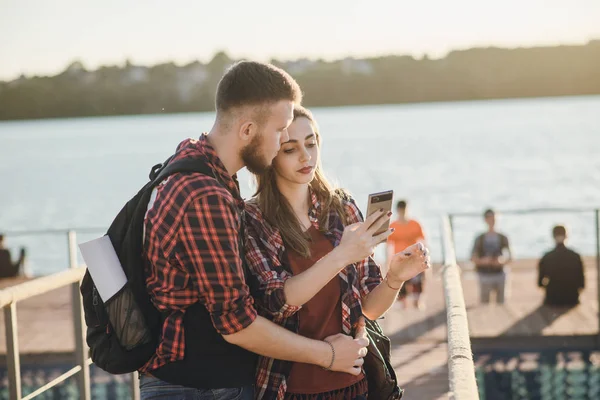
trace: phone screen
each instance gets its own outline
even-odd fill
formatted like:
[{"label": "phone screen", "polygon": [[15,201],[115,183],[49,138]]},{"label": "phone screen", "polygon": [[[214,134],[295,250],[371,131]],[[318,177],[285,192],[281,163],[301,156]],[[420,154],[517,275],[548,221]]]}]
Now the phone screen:
[{"label": "phone screen", "polygon": [[[389,190],[387,191],[371,194],[368,196],[367,217],[369,216],[378,210],[383,208],[384,210],[383,216],[392,210],[393,194],[393,190]],[[374,236],[383,233],[389,229],[389,219],[375,232]]]}]

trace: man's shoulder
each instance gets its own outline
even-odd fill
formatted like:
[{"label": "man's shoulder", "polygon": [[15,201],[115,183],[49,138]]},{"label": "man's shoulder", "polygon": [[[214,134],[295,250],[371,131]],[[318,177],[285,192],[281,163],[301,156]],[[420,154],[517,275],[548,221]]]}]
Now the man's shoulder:
[{"label": "man's shoulder", "polygon": [[[161,189],[157,192],[153,207],[159,215],[164,215],[169,214],[183,216],[183,213],[193,205],[210,198],[217,198],[220,202],[224,202],[235,207],[236,203],[232,194],[213,177],[199,173],[177,173],[170,176]],[[177,217],[175,222],[180,219]]]},{"label": "man's shoulder", "polygon": [[409,224],[413,226],[415,228],[422,229],[422,225],[416,220],[415,219],[411,219],[409,222]]},{"label": "man's shoulder", "polygon": [[193,172],[191,173],[180,173],[174,174],[166,184],[165,191],[165,195],[182,195],[192,202],[210,196],[217,196],[222,197],[228,201],[234,201],[233,195],[214,177],[200,173]]},{"label": "man's shoulder", "polygon": [[474,241],[477,242],[482,241],[486,234],[485,232],[480,232],[475,235]]},{"label": "man's shoulder", "polygon": [[566,248],[567,251],[571,256],[576,257],[581,257],[581,255],[576,251],[570,248]]}]

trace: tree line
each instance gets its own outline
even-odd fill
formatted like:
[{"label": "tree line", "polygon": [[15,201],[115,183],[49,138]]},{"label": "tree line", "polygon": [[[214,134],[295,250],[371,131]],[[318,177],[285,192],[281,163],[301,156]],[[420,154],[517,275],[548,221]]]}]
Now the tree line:
[{"label": "tree line", "polygon": [[[600,94],[600,39],[581,45],[507,49],[499,48],[477,48],[451,52],[442,59],[419,58],[395,55],[361,59],[348,58],[334,61],[312,60],[304,59],[292,61],[271,60],[272,63],[286,69],[300,84],[305,94],[304,104],[309,107],[422,102],[575,95]],[[24,77],[8,82],[0,82],[0,120],[162,113],[213,111],[216,86],[225,69],[235,61],[223,52],[218,52],[206,65],[197,61],[183,66],[167,63],[149,67],[137,66],[127,62],[119,66],[104,66],[90,72],[80,61],[75,61],[58,75]]]}]

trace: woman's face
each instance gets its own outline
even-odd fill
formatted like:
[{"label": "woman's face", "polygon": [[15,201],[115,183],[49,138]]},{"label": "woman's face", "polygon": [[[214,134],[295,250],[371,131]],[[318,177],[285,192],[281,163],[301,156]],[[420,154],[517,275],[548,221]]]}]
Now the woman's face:
[{"label": "woman's face", "polygon": [[304,117],[297,117],[288,128],[289,140],[282,144],[280,151],[273,161],[273,167],[278,179],[284,181],[297,184],[307,184],[311,182],[315,175],[315,170],[318,164],[320,153],[316,135],[310,120]]}]

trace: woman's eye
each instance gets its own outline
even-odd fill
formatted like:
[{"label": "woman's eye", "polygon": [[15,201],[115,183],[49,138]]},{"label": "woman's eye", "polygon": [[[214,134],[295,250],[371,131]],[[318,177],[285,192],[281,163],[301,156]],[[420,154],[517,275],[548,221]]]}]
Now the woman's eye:
[{"label": "woman's eye", "polygon": [[283,150],[284,153],[289,154],[293,153],[294,149],[292,148],[288,149]]},{"label": "woman's eye", "polygon": [[314,148],[316,145],[316,143],[312,142],[314,143],[311,143],[307,144],[307,147],[310,148]]}]

